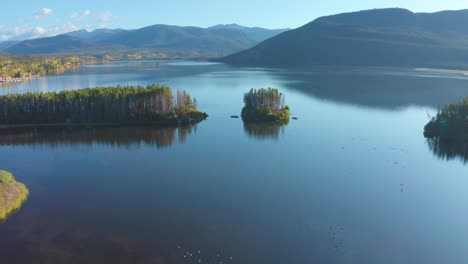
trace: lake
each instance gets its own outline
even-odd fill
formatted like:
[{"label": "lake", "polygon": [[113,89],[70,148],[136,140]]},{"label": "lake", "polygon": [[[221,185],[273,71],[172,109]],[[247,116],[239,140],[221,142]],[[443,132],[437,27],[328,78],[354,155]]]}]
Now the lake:
[{"label": "lake", "polygon": [[[11,172],[30,188],[30,197],[22,209],[0,225],[0,254],[5,263],[207,263],[211,264],[310,263],[426,263],[465,263],[468,259],[468,185],[467,148],[428,142],[423,136],[423,127],[442,105],[468,95],[468,77],[456,74],[427,72],[403,69],[321,68],[298,70],[229,67],[221,64],[189,62],[141,61],[82,67],[79,71],[59,76],[52,76],[0,89],[0,94],[35,91],[53,91],[99,86],[159,83],[186,90],[198,100],[200,109],[210,115],[208,119],[193,127],[167,128],[118,128],[0,132],[0,168]],[[243,93],[259,87],[275,87],[284,92],[292,115],[299,118],[284,126],[244,126],[242,119],[231,119],[230,115],[240,115]]]}]

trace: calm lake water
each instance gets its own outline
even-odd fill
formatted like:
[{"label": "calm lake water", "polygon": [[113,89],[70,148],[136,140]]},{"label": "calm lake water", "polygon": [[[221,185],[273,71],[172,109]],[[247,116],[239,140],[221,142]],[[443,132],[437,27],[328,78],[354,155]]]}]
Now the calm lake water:
[{"label": "calm lake water", "polygon": [[[138,128],[20,131],[0,133],[0,168],[10,171],[30,188],[31,194],[24,207],[0,226],[0,255],[3,263],[207,263],[211,264],[310,263],[425,263],[466,263],[468,259],[468,185],[467,148],[427,142],[422,134],[424,125],[440,106],[468,95],[468,77],[397,69],[321,68],[300,71],[253,68],[234,68],[219,64],[180,62],[130,62],[86,67],[75,73],[50,77],[0,89],[1,94],[34,91],[53,91],[97,86],[159,83],[186,90],[198,99],[199,107],[211,117],[194,127],[170,128]],[[277,87],[284,92],[293,115],[299,118],[282,127],[244,126],[242,120],[229,117],[241,113],[243,93],[250,88]]]}]

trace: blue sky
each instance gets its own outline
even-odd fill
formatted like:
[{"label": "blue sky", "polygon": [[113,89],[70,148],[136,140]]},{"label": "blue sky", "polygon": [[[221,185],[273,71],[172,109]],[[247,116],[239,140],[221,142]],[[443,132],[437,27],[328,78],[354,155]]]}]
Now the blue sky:
[{"label": "blue sky", "polygon": [[320,16],[344,12],[375,8],[394,7],[402,7],[417,12],[430,12],[468,8],[468,2],[460,0],[447,0],[443,1],[425,0],[398,0],[394,1],[380,0],[257,0],[233,0],[229,1],[217,0],[121,0],[52,0],[48,1],[28,0],[6,0],[1,4],[2,14],[0,18],[0,41],[10,39],[19,39],[54,35],[79,29],[86,29],[90,30],[103,27],[116,28],[137,28],[154,24],[188,25],[205,27],[217,24],[235,23],[248,26],[258,26],[270,28],[294,28],[302,25]]}]

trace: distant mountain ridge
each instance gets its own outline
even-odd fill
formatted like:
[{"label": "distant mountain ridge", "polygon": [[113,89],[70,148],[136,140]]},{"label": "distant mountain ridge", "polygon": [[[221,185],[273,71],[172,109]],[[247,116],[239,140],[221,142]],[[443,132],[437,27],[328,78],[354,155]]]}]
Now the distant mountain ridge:
[{"label": "distant mountain ridge", "polygon": [[232,64],[254,66],[289,67],[305,67],[319,65],[376,66],[435,67],[461,67],[468,68],[468,16],[468,10],[450,11],[444,11],[433,13],[414,13],[405,9],[394,8],[390,9],[376,9],[321,17],[299,28],[279,34],[247,50],[224,57],[220,61]]},{"label": "distant mountain ridge", "polygon": [[237,30],[245,33],[251,39],[260,42],[275,36],[286,31],[291,30],[288,28],[278,29],[274,29],[268,30],[264,28],[258,27],[247,27],[236,24],[220,24],[208,28],[211,29],[222,29]]},{"label": "distant mountain ridge", "polygon": [[15,45],[19,43],[20,41],[9,40],[7,41],[0,42],[0,51],[4,49],[8,48]]},{"label": "distant mountain ridge", "polygon": [[89,40],[96,41],[102,40],[110,37],[114,35],[119,33],[128,31],[129,30],[119,29],[108,29],[102,28],[104,29],[97,29],[92,31],[82,30],[75,31],[63,34],[66,35],[81,38]]},{"label": "distant mountain ridge", "polygon": [[93,55],[118,55],[124,53],[128,56],[133,56],[137,58],[145,56],[176,58],[219,57],[249,48],[268,38],[286,30],[287,29],[273,30],[258,28],[250,28],[232,24],[233,25],[219,25],[208,28],[175,26],[169,25],[154,25],[134,30],[114,29],[99,29],[92,31],[80,30],[52,37],[27,40],[5,47],[2,51],[9,54],[70,54]]},{"label": "distant mountain ridge", "polygon": [[59,35],[54,37],[40,38],[24,41],[12,46],[5,49],[4,51],[10,54],[26,54],[28,55],[35,54],[67,53],[67,51],[71,51],[70,52],[82,49],[88,49],[94,46],[94,44],[88,40],[64,34],[65,35]]}]

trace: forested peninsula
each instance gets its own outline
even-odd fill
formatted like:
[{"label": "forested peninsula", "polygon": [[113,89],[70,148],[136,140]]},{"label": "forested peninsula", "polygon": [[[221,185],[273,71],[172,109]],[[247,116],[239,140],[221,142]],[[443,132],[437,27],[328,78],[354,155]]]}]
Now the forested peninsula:
[{"label": "forested peninsula", "polygon": [[186,91],[179,91],[174,95],[170,87],[152,84],[147,86],[123,86],[90,88],[57,92],[14,94],[0,96],[0,127],[29,126],[68,126],[97,125],[171,125],[196,123],[205,119],[208,115],[198,110],[196,99],[192,99]]}]

